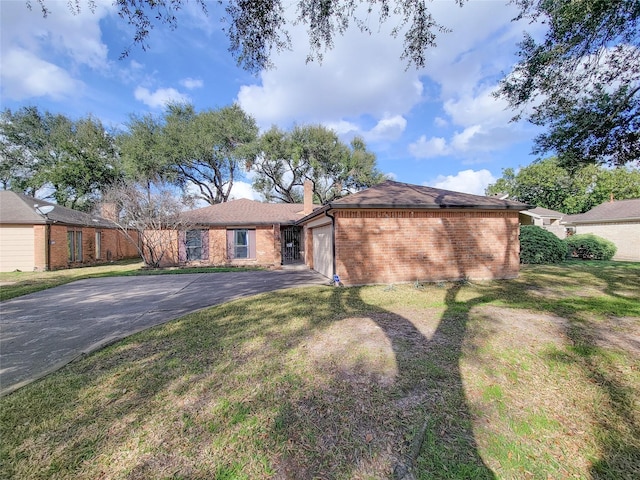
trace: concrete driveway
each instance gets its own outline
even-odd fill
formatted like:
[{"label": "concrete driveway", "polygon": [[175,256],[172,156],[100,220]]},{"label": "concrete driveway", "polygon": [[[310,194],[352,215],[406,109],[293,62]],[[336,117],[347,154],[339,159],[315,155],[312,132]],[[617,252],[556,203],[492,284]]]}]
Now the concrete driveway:
[{"label": "concrete driveway", "polygon": [[100,278],[83,280],[0,303],[0,395],[4,395],[62,367],[80,355],[88,353],[141,330],[178,318],[190,312],[245,296],[291,287],[315,285],[328,285],[328,279],[315,272],[307,270],[284,270],[280,271],[252,271],[206,274],[190,274]]}]

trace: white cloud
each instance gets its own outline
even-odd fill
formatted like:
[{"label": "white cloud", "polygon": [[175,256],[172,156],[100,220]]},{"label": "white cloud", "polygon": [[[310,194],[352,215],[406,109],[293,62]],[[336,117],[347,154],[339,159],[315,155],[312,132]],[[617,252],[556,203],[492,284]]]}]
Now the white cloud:
[{"label": "white cloud", "polygon": [[445,127],[449,125],[449,122],[445,119],[441,117],[437,116],[434,120],[434,125],[438,127]]},{"label": "white cloud", "polygon": [[42,60],[26,50],[15,48],[3,56],[1,73],[3,97],[15,100],[24,100],[29,98],[47,96],[56,99],[78,94],[83,88],[83,84],[69,75],[68,72],[54,64]]},{"label": "white cloud", "polygon": [[406,127],[407,123],[406,119],[401,115],[396,115],[392,116],[384,116],[375,126],[371,131],[366,134],[366,139],[374,141],[387,140],[395,140],[403,133]]},{"label": "white cloud", "polygon": [[408,148],[410,153],[417,158],[429,158],[447,155],[452,151],[443,137],[432,137],[428,139],[423,135],[415,142],[410,144]]},{"label": "white cloud", "polygon": [[182,93],[173,88],[160,88],[152,92],[148,89],[143,87],[137,87],[134,93],[134,97],[148,106],[152,108],[162,108],[171,103],[189,103],[191,98],[187,95]]},{"label": "white cloud", "polygon": [[261,195],[254,191],[250,183],[245,182],[241,181],[234,181],[231,191],[230,199],[238,199],[245,198],[253,200],[261,200]]},{"label": "white cloud", "polygon": [[484,195],[485,190],[488,185],[495,182],[496,178],[488,170],[484,169],[478,171],[470,170],[459,171],[456,175],[438,176],[433,182],[429,182],[432,187],[478,195]]},{"label": "white cloud", "polygon": [[389,34],[391,26],[384,26],[379,34],[366,35],[353,28],[341,36],[336,37],[334,48],[324,54],[322,65],[316,62],[304,63],[309,49],[305,30],[303,26],[294,27],[291,31],[293,50],[277,54],[273,59],[276,68],[261,72],[259,82],[241,87],[238,93],[237,99],[242,108],[256,118],[261,127],[268,128],[273,124],[287,126],[294,122],[303,123],[325,123],[357,118],[363,115],[369,115],[377,121],[406,113],[421,99],[423,87],[418,72],[412,69],[406,71],[399,60],[401,52],[401,40],[392,38]]},{"label": "white cloud", "polygon": [[69,12],[66,2],[46,2],[50,12],[47,18],[43,17],[38,5],[34,5],[32,12],[28,11],[24,1],[2,2],[0,56],[0,66],[3,96],[12,100],[21,100],[32,97],[48,96],[57,99],[63,96],[77,95],[80,83],[78,66],[86,66],[93,70],[106,70],[110,67],[107,58],[107,46],[102,42],[100,20],[109,14],[113,9],[110,1],[97,1],[94,13],[87,7],[74,15]]},{"label": "white cloud", "polygon": [[449,116],[454,124],[467,127],[476,124],[481,124],[486,126],[507,125],[514,114],[508,108],[507,101],[501,98],[500,99],[493,97],[494,86],[481,90],[476,95],[465,94],[445,101],[443,106],[445,111]]},{"label": "white cloud", "polygon": [[204,82],[200,79],[186,78],[180,81],[181,85],[190,90],[198,88],[202,88],[204,86]]},{"label": "white cloud", "polygon": [[451,142],[451,146],[453,150],[459,152],[463,152],[471,150],[475,147],[474,141],[477,137],[483,133],[483,127],[480,125],[473,125],[466,128],[461,132],[456,133],[452,138]]},{"label": "white cloud", "polygon": [[341,120],[336,122],[325,122],[324,126],[335,132],[340,136],[346,136],[360,133],[360,127],[354,123],[345,120]]}]

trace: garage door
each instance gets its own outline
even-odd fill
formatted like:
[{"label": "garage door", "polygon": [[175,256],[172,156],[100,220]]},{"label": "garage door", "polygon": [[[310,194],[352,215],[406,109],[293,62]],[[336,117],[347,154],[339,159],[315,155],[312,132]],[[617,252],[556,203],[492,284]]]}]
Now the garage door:
[{"label": "garage door", "polygon": [[313,259],[314,269],[323,275],[331,279],[333,275],[333,260],[332,237],[332,228],[331,224],[326,226],[318,227],[313,229]]},{"label": "garage door", "polygon": [[25,271],[33,271],[35,266],[34,261],[34,231],[32,226],[2,226],[0,229],[0,271],[5,272],[18,270]]}]

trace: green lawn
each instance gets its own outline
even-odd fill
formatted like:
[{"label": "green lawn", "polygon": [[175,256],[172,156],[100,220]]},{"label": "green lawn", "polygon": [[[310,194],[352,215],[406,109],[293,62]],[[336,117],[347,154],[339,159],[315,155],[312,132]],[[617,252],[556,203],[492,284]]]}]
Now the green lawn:
[{"label": "green lawn", "polygon": [[211,308],[136,335],[96,353],[0,400],[0,478],[218,479],[313,478],[391,479],[410,468],[417,479],[466,478],[640,478],[640,264],[604,262],[573,263],[556,266],[526,266],[517,280],[339,288],[327,287],[295,289],[266,294]]}]

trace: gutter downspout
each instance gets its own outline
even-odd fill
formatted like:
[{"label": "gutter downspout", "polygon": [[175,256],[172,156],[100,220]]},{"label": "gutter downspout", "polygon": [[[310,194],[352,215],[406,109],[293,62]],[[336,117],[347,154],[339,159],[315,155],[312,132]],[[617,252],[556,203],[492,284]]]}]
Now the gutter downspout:
[{"label": "gutter downspout", "polygon": [[331,231],[332,253],[332,280],[335,279],[336,271],[336,252],[335,248],[336,244],[335,239],[335,217],[329,213],[332,209],[330,208],[324,212],[326,217],[331,218]]},{"label": "gutter downspout", "polygon": [[45,236],[46,247],[45,252],[45,271],[50,271],[51,269],[50,261],[51,255],[51,224],[49,221],[46,223]]}]

